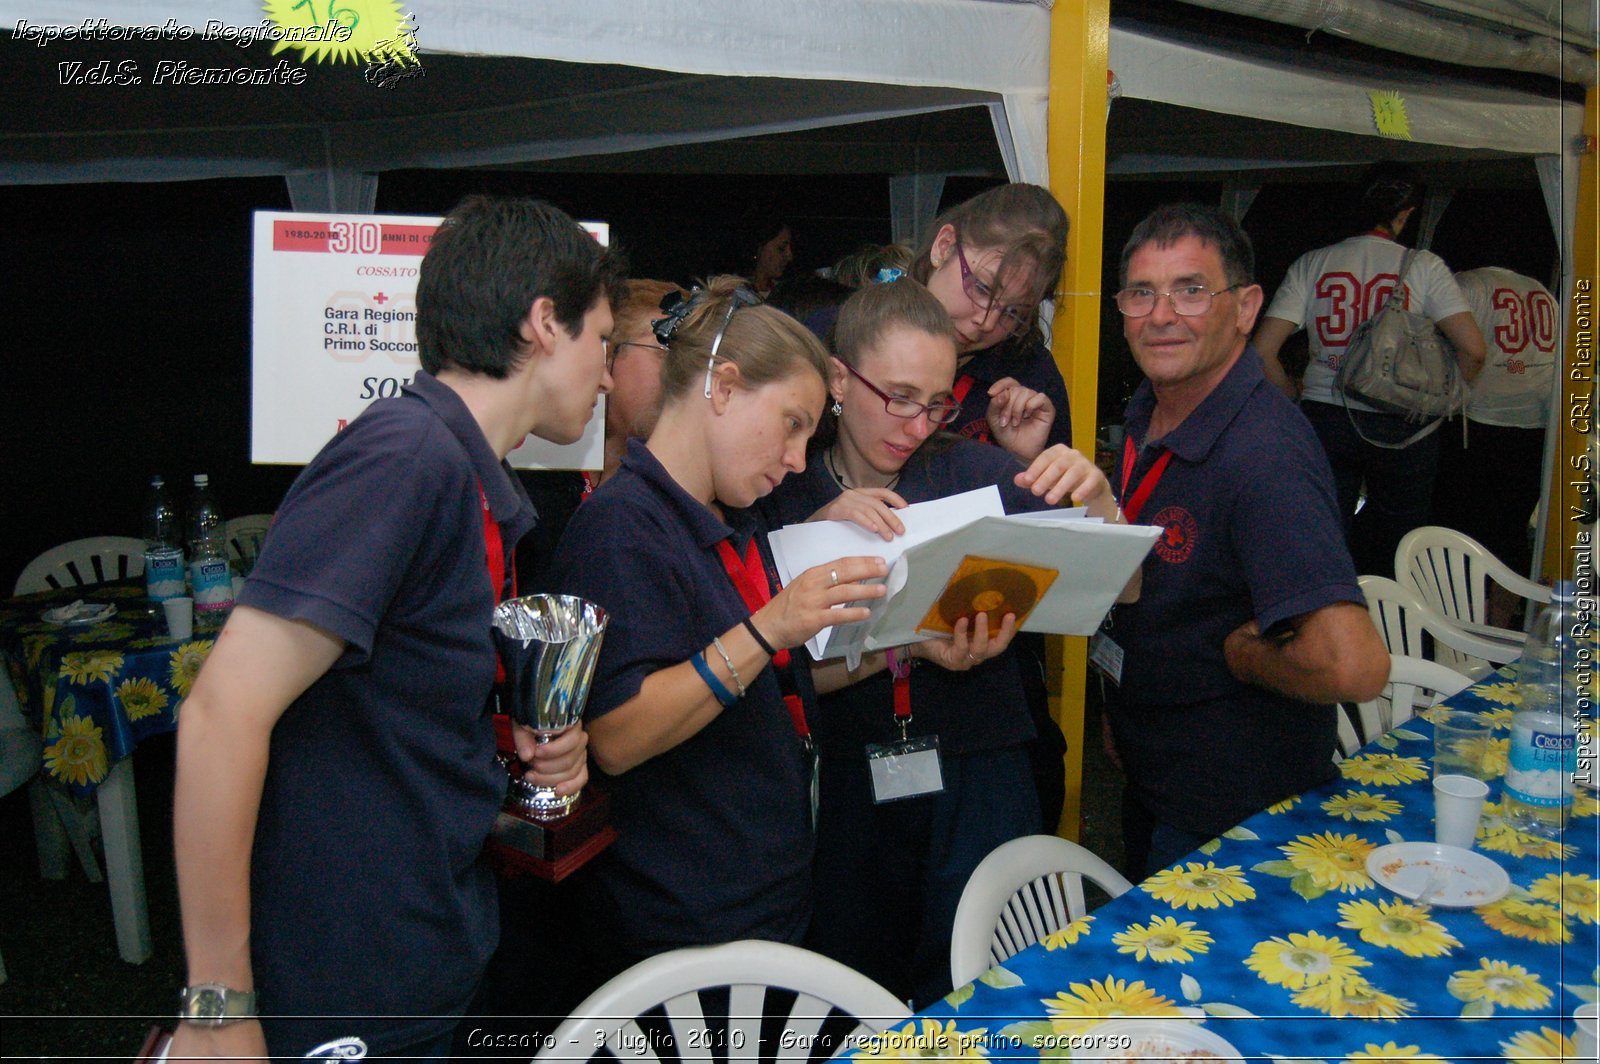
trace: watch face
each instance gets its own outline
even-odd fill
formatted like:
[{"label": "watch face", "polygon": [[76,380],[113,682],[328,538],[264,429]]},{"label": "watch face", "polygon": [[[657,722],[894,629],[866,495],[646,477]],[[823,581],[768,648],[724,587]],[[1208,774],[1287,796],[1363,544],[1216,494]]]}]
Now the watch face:
[{"label": "watch face", "polygon": [[214,988],[204,987],[194,992],[190,998],[188,1012],[192,1018],[205,1020],[223,1018],[225,1014],[225,1000],[223,994]]}]

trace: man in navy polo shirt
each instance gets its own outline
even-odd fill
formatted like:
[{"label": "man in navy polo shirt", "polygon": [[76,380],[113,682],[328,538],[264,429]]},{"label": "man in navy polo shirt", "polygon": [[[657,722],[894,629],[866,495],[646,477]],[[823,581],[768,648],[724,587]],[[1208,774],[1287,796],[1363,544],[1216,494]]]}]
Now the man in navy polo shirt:
[{"label": "man in navy polo shirt", "polygon": [[1376,697],[1388,678],[1387,650],[1369,619],[1343,537],[1328,462],[1304,415],[1268,382],[1248,338],[1262,305],[1249,238],[1227,213],[1187,203],[1158,208],[1136,228],[1123,250],[1118,304],[1133,357],[1147,378],[1128,405],[1119,497],[1127,519],[1164,528],[1145,565],[1140,601],[1116,607],[1091,653],[1109,678],[1108,743],[1125,771],[1124,830],[1128,871],[1136,879],[1163,868],[1262,808],[1332,777],[1336,702]]},{"label": "man in navy polo shirt", "polygon": [[[493,879],[479,857],[505,790],[488,704],[496,669],[490,613],[509,588],[510,548],[536,521],[532,505],[503,459],[529,433],[563,444],[578,439],[607,380],[604,348],[620,266],[560,210],[534,201],[473,198],[446,218],[421,265],[416,334],[423,368],[400,397],[375,402],[312,461],[286,496],[253,574],[183,707],[178,743],[175,842],[189,980],[171,1058],[202,1055],[441,1058],[486,966],[498,933]],[[516,738],[533,780],[569,793],[586,782],[586,734],[575,728],[542,747],[523,729]]]}]

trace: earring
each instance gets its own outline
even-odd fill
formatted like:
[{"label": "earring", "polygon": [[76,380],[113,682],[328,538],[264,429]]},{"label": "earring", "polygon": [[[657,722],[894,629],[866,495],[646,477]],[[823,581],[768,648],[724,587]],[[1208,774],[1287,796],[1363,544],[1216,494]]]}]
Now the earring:
[{"label": "earring", "polygon": [[830,411],[834,417],[838,417],[842,415],[842,403],[837,399],[835,399],[830,407]]}]

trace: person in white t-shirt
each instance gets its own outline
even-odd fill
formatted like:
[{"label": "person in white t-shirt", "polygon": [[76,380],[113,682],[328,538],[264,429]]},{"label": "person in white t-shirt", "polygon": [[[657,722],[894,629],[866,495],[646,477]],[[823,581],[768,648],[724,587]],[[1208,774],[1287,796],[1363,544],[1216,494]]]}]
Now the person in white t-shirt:
[{"label": "person in white t-shirt", "polygon": [[1543,450],[1557,356],[1560,306],[1550,292],[1535,279],[1498,267],[1486,267],[1456,274],[1456,279],[1483,334],[1488,353],[1484,370],[1474,383],[1466,413],[1469,424],[1465,442],[1456,430],[1442,434],[1435,521],[1469,534],[1519,573],[1526,573],[1532,563],[1527,522],[1540,497]]},{"label": "person in white t-shirt", "polygon": [[[1334,377],[1355,328],[1381,308],[1395,286],[1407,249],[1397,241],[1423,197],[1423,186],[1410,166],[1382,162],[1369,170],[1361,183],[1349,239],[1303,254],[1289,269],[1253,338],[1269,378],[1293,398],[1295,389],[1277,356],[1285,341],[1302,327],[1307,329],[1311,357],[1304,376],[1301,405],[1328,454],[1352,555],[1360,573],[1391,574],[1395,547],[1406,532],[1430,521],[1439,439],[1435,432],[1398,449],[1379,445],[1403,442],[1417,431],[1403,416],[1383,413],[1345,398],[1335,391]],[[1475,379],[1484,361],[1483,337],[1447,265],[1436,255],[1425,250],[1415,253],[1404,278],[1405,308],[1431,318],[1455,348],[1458,364],[1468,381]],[[1367,504],[1356,514],[1363,483]]]}]

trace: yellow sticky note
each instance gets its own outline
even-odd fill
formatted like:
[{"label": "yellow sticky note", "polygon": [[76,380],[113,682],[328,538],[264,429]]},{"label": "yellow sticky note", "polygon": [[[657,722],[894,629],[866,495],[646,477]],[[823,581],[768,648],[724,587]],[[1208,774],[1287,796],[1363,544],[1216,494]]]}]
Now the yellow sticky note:
[{"label": "yellow sticky note", "polygon": [[1382,136],[1407,140],[1413,139],[1410,130],[1404,101],[1396,92],[1369,91],[1368,95],[1372,102],[1374,122],[1377,133]]}]

